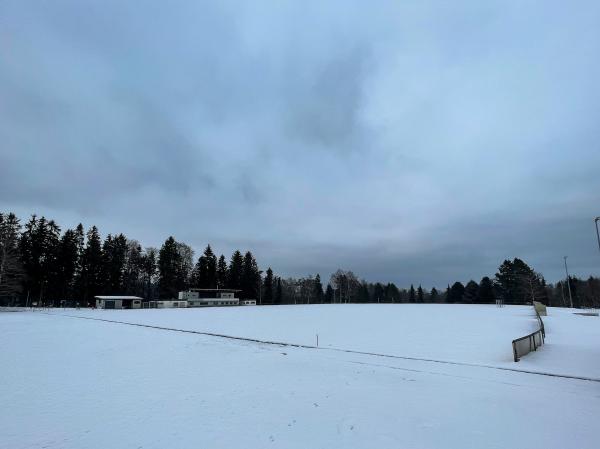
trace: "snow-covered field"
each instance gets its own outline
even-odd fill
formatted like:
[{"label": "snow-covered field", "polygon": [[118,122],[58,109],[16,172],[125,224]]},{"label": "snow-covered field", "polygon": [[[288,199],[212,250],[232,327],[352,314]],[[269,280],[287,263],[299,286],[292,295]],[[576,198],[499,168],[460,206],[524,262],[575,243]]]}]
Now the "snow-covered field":
[{"label": "snow-covered field", "polygon": [[[337,448],[597,448],[600,444],[596,421],[600,413],[600,382],[596,382],[497,369],[491,366],[600,378],[600,318],[576,316],[564,309],[548,309],[546,347],[513,363],[510,341],[536,327],[531,308],[451,305],[324,305],[203,309],[114,311],[70,310],[49,312],[0,313],[0,364],[3,378],[0,382],[0,448]],[[318,331],[321,350],[279,346],[77,318],[69,315],[312,345]],[[342,352],[333,348],[465,363],[453,364]]]},{"label": "snow-covered field", "polygon": [[499,308],[488,305],[463,306],[459,305],[405,304],[381,304],[377,305],[352,304],[346,305],[277,306],[218,308],[128,310],[84,310],[67,312],[73,315],[224,334],[235,336],[315,346],[318,333],[320,346],[419,357],[463,361],[467,360],[485,363],[512,361],[511,340],[535,330],[537,324],[532,307],[511,307]]}]

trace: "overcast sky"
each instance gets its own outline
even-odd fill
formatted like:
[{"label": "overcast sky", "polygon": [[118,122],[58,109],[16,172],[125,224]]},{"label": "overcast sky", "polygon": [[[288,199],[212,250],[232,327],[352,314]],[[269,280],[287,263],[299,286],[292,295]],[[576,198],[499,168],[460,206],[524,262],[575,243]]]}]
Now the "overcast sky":
[{"label": "overcast sky", "polygon": [[263,269],[270,265],[278,274],[298,276],[319,272],[326,280],[336,268],[350,269],[367,280],[443,287],[450,282],[493,275],[503,258],[521,257],[552,282],[564,275],[563,255],[569,255],[570,270],[579,276],[600,275],[600,258],[592,221],[600,212],[600,1],[562,1],[382,2],[344,1],[61,1],[0,1],[0,210],[13,211],[25,220],[32,212],[56,219],[62,227],[98,225],[102,234],[121,232],[147,246],[158,246],[171,234],[200,252],[207,243],[229,258],[233,249],[252,250]]}]

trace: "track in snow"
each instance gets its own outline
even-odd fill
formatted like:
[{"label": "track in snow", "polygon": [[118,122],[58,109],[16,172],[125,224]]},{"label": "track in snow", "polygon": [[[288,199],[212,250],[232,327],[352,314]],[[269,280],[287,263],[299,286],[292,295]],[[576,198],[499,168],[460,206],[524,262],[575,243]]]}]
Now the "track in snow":
[{"label": "track in snow", "polygon": [[600,383],[600,379],[596,378],[564,374],[552,373],[482,364],[426,358],[385,354],[331,347],[322,347],[293,343],[256,339],[209,332],[188,330],[136,323],[66,314],[60,314],[45,312],[41,312],[45,314],[59,316],[98,321],[160,330],[193,334],[262,344],[318,350],[323,350],[387,358],[417,361],[461,366],[474,367],[516,372],[520,373],[553,377],[596,382]]}]

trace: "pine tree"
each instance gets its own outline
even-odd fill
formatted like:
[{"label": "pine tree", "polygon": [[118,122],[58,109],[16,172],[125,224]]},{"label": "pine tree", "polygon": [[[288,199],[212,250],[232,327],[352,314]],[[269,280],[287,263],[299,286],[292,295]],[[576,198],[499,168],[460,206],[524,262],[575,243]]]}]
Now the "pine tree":
[{"label": "pine tree", "polygon": [[275,304],[282,304],[283,295],[281,278],[279,276],[277,279],[277,285],[275,295]]},{"label": "pine tree", "polygon": [[495,294],[493,284],[489,277],[482,277],[479,287],[477,297],[477,303],[486,304],[495,303]]},{"label": "pine tree", "polygon": [[123,279],[127,254],[127,239],[122,233],[114,237],[109,234],[105,240],[102,249],[102,275],[103,291],[110,295],[122,294],[124,289],[123,286]]},{"label": "pine tree", "polygon": [[111,252],[113,244],[112,239],[112,235],[108,234],[102,245],[102,249],[101,282],[103,286],[103,294],[111,295],[115,293],[109,288],[110,280],[110,262]]},{"label": "pine tree", "polygon": [[419,285],[417,291],[417,302],[420,303],[424,303],[424,293],[423,289],[421,285]]},{"label": "pine tree", "polygon": [[229,288],[236,289],[242,289],[242,279],[244,264],[244,259],[241,253],[237,249],[233,254],[230,261],[228,273],[229,283]]},{"label": "pine tree", "polygon": [[192,273],[191,283],[199,288],[209,289],[216,288],[217,284],[217,260],[209,244],[205,250],[202,256],[200,256]]},{"label": "pine tree", "polygon": [[27,292],[31,294],[32,301],[45,305],[52,303],[59,295],[57,278],[58,274],[57,259],[60,240],[60,228],[53,220],[47,221],[44,216],[39,219],[34,215],[25,226],[25,230],[21,236],[19,247],[26,276],[25,285]]},{"label": "pine tree", "polygon": [[143,275],[144,279],[145,289],[144,287],[145,295],[144,293],[146,299],[151,300],[155,298],[154,292],[152,287],[154,279],[156,275],[158,267],[157,264],[157,255],[158,251],[154,248],[150,247],[145,249],[144,253],[141,257],[141,271]]},{"label": "pine tree", "polygon": [[470,280],[465,287],[463,298],[463,302],[470,304],[477,302],[479,286],[474,280]]},{"label": "pine tree", "polygon": [[393,303],[401,302],[400,301],[400,292],[396,285],[393,283],[389,283],[386,287],[386,293],[385,291],[386,301]]},{"label": "pine tree", "polygon": [[60,228],[54,220],[49,220],[46,224],[43,243],[44,247],[44,258],[42,267],[43,271],[43,283],[42,287],[44,291],[42,297],[44,302],[48,305],[60,306],[60,301],[61,287],[58,282],[59,272],[58,258],[60,242]]},{"label": "pine tree", "polygon": [[319,274],[316,274],[314,281],[314,302],[317,303],[322,303],[323,301],[323,288],[320,276]]},{"label": "pine tree", "polygon": [[439,300],[439,294],[436,288],[434,287],[433,287],[430,293],[430,302],[435,303],[437,303]]},{"label": "pine tree", "polygon": [[30,304],[33,304],[39,290],[41,271],[39,260],[40,258],[40,246],[38,242],[37,236],[38,220],[36,215],[32,215],[29,221],[25,224],[23,232],[19,241],[19,252],[21,256],[22,263],[25,274],[24,279],[24,288],[28,299],[31,298]]},{"label": "pine tree", "polygon": [[202,280],[202,274],[204,262],[204,257],[200,256],[197,261],[190,278],[190,283],[191,287],[196,288],[201,288]]},{"label": "pine tree", "polygon": [[143,296],[144,294],[144,284],[142,271],[143,267],[142,256],[142,249],[140,243],[134,240],[127,241],[127,246],[123,276],[123,292],[128,295]]},{"label": "pine tree", "polygon": [[228,288],[228,269],[226,259],[222,254],[218,260],[216,276],[217,280],[217,288]]},{"label": "pine tree", "polygon": [[19,251],[19,240],[20,224],[18,219],[13,213],[5,214],[0,213],[0,304],[9,305],[16,305],[17,297],[21,290],[22,284],[21,284],[24,274]]},{"label": "pine tree", "polygon": [[243,259],[242,280],[242,298],[249,299],[259,299],[259,285],[261,281],[259,270],[255,259],[250,251],[247,251]]},{"label": "pine tree", "polygon": [[82,267],[83,289],[82,306],[87,307],[96,295],[100,295],[103,291],[104,285],[102,281],[102,253],[101,242],[98,230],[94,225],[88,231],[86,237],[86,245],[84,250]]},{"label": "pine tree", "polygon": [[217,285],[217,259],[212,250],[209,244],[204,251],[204,257],[206,261],[206,272],[205,276],[207,288],[215,289]]},{"label": "pine tree", "polygon": [[463,301],[463,297],[465,290],[465,288],[461,282],[455,282],[450,289],[449,296],[447,302],[450,303],[459,303]]},{"label": "pine tree", "polygon": [[411,303],[415,303],[416,301],[416,296],[414,286],[411,284],[409,292],[409,302]]},{"label": "pine tree", "polygon": [[158,262],[159,280],[159,294],[161,298],[176,298],[181,284],[182,279],[181,266],[182,266],[180,253],[178,249],[177,243],[171,235],[162,246],[159,252]]},{"label": "pine tree", "polygon": [[85,247],[85,233],[83,225],[79,223],[75,230],[75,238],[77,249],[77,263],[75,272],[74,289],[74,293],[73,298],[76,302],[81,303],[85,293],[85,288],[83,274],[83,270]]},{"label": "pine tree", "polygon": [[266,273],[263,285],[263,304],[273,304],[274,299],[273,284],[273,270],[269,267],[266,272]]},{"label": "pine tree", "polygon": [[383,302],[387,302],[385,303],[392,302],[392,293],[390,290],[391,286],[390,282],[383,287],[384,294],[382,303]]},{"label": "pine tree", "polygon": [[370,297],[367,283],[363,281],[360,285],[358,290],[357,301],[357,302],[362,303],[367,303],[371,302],[371,298]]},{"label": "pine tree", "polygon": [[328,283],[326,289],[324,298],[324,302],[327,303],[332,303],[333,301],[334,291],[331,285],[331,284]]},{"label": "pine tree", "polygon": [[545,289],[542,282],[542,276],[529,267],[525,262],[518,258],[514,258],[513,261],[505,260],[500,266],[496,275],[496,280],[498,288],[502,297],[507,304],[524,304],[545,296]]},{"label": "pine tree", "polygon": [[383,287],[381,283],[377,282],[374,287],[373,292],[372,298],[373,302],[379,303],[385,301],[385,292]]},{"label": "pine tree", "polygon": [[75,285],[76,277],[79,265],[79,244],[77,231],[69,229],[65,232],[60,240],[57,260],[58,274],[58,285],[61,290],[61,300],[70,301],[75,299]]}]

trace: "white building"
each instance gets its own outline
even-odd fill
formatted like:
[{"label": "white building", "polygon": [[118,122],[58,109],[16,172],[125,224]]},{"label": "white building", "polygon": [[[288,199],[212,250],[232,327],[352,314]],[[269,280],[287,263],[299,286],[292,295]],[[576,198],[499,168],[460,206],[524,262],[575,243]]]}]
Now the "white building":
[{"label": "white building", "polygon": [[257,301],[253,299],[244,299],[246,300],[241,300],[240,305],[248,306],[249,305],[256,305],[257,303]]},{"label": "white building", "polygon": [[141,308],[143,298],[134,296],[95,296],[96,304],[96,308],[103,309],[137,309]]},{"label": "white building", "polygon": [[191,290],[179,292],[178,299],[187,301],[188,307],[224,306],[232,306],[239,305],[240,299],[235,297],[235,293],[241,291],[234,289],[204,289],[192,288]]},{"label": "white building", "polygon": [[143,308],[160,308],[158,309],[167,308],[184,308],[188,307],[188,302],[184,300],[156,300],[143,303]]}]

